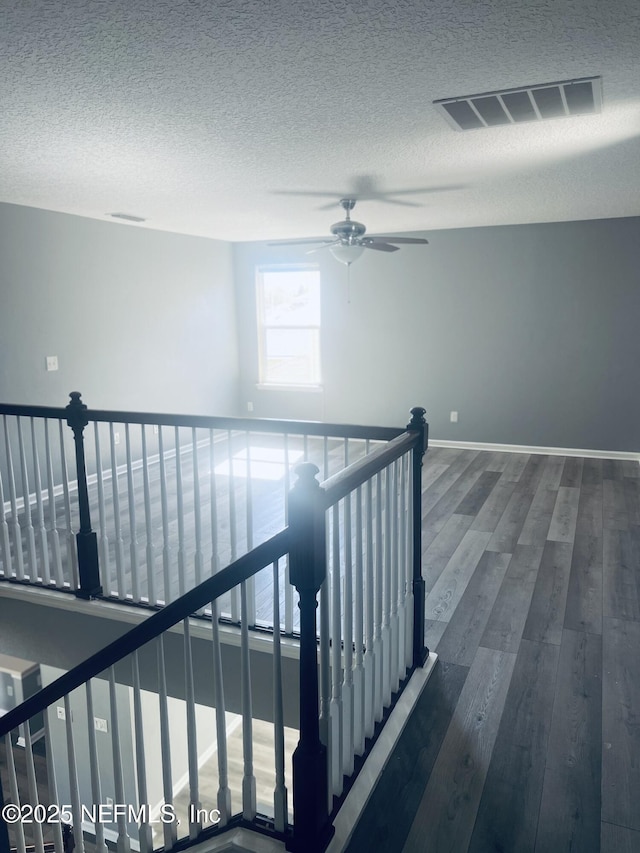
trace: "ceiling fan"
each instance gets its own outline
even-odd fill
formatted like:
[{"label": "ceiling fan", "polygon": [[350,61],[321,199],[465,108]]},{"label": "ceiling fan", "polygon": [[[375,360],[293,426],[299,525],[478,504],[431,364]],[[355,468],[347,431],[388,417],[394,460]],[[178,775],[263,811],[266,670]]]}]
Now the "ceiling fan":
[{"label": "ceiling fan", "polygon": [[[334,199],[341,196],[360,201],[367,201],[411,207],[419,207],[423,205],[419,202],[411,201],[405,197],[462,189],[462,185],[445,185],[406,189],[383,189],[375,175],[364,175],[357,175],[352,179],[350,189],[317,191],[311,190],[273,190],[274,194],[283,195]],[[329,210],[334,206],[335,200],[316,209],[323,210]]]},{"label": "ceiling fan", "polygon": [[335,258],[348,266],[360,256],[365,249],[387,252],[396,252],[399,248],[399,244],[429,244],[425,238],[416,238],[385,236],[365,236],[366,228],[364,224],[351,219],[350,214],[356,203],[356,198],[342,198],[339,203],[345,212],[345,219],[333,224],[330,229],[335,239],[322,239],[281,241],[268,243],[272,246],[299,245],[317,243],[325,244],[315,249],[311,249],[309,253],[319,251],[323,249],[329,249]]}]

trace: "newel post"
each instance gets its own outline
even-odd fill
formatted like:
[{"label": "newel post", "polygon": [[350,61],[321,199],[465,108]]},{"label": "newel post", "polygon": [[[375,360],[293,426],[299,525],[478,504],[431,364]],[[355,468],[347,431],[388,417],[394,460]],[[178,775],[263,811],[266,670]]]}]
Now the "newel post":
[{"label": "newel post", "polygon": [[407,426],[407,430],[419,432],[419,437],[412,454],[412,482],[413,486],[412,505],[413,557],[412,588],[414,605],[413,624],[413,666],[418,667],[424,664],[429,654],[429,650],[425,644],[424,634],[425,630],[425,584],[422,573],[422,460],[428,446],[428,424],[425,419],[426,410],[421,407],[413,407],[411,411],[412,418]]},{"label": "newel post", "polygon": [[76,593],[79,597],[87,599],[102,594],[99,571],[97,537],[91,526],[84,447],[84,428],[88,424],[87,407],[81,400],[81,392],[70,392],[71,401],[66,408],[68,426],[72,429],[74,436],[80,524],[80,529],[76,536],[78,557],[79,587]]},{"label": "newel post", "polygon": [[316,620],[317,594],[326,576],[326,523],[321,488],[315,477],[320,471],[313,463],[304,463],[295,468],[298,479],[289,494],[288,509],[288,521],[291,534],[290,559],[290,580],[299,593],[300,622],[300,639],[299,712],[300,738],[293,755],[293,792],[294,834],[290,849],[306,853],[324,850],[334,831],[328,817],[328,771],[326,747],[320,741],[318,670]]}]

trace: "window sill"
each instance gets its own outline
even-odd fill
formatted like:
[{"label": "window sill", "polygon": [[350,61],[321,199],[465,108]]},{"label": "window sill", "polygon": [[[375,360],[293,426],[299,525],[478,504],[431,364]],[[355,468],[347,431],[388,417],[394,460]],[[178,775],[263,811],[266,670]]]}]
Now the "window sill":
[{"label": "window sill", "polygon": [[324,389],[322,385],[301,385],[287,384],[257,383],[256,388],[261,391],[288,391],[312,393],[322,393]]}]

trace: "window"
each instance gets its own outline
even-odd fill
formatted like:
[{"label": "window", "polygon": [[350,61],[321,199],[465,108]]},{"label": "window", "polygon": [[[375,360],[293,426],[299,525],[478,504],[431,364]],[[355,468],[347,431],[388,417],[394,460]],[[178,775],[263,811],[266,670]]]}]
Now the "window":
[{"label": "window", "polygon": [[265,385],[311,387],[320,385],[320,274],[317,268],[306,266],[292,267],[261,267],[257,272],[258,329],[259,337],[259,382]]}]

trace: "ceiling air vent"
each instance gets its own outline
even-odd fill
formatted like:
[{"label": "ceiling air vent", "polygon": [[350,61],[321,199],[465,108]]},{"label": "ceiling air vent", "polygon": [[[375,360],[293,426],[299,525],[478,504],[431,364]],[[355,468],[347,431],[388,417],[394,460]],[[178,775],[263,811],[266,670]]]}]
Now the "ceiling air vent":
[{"label": "ceiling air vent", "polygon": [[601,77],[591,77],[560,82],[541,84],[473,95],[438,100],[433,102],[436,107],[455,130],[466,130],[550,119],[560,117],[601,113],[602,99]]},{"label": "ceiling air vent", "polygon": [[107,214],[113,218],[114,218],[132,222],[145,222],[146,220],[145,218],[134,215],[123,213],[111,213]]}]

